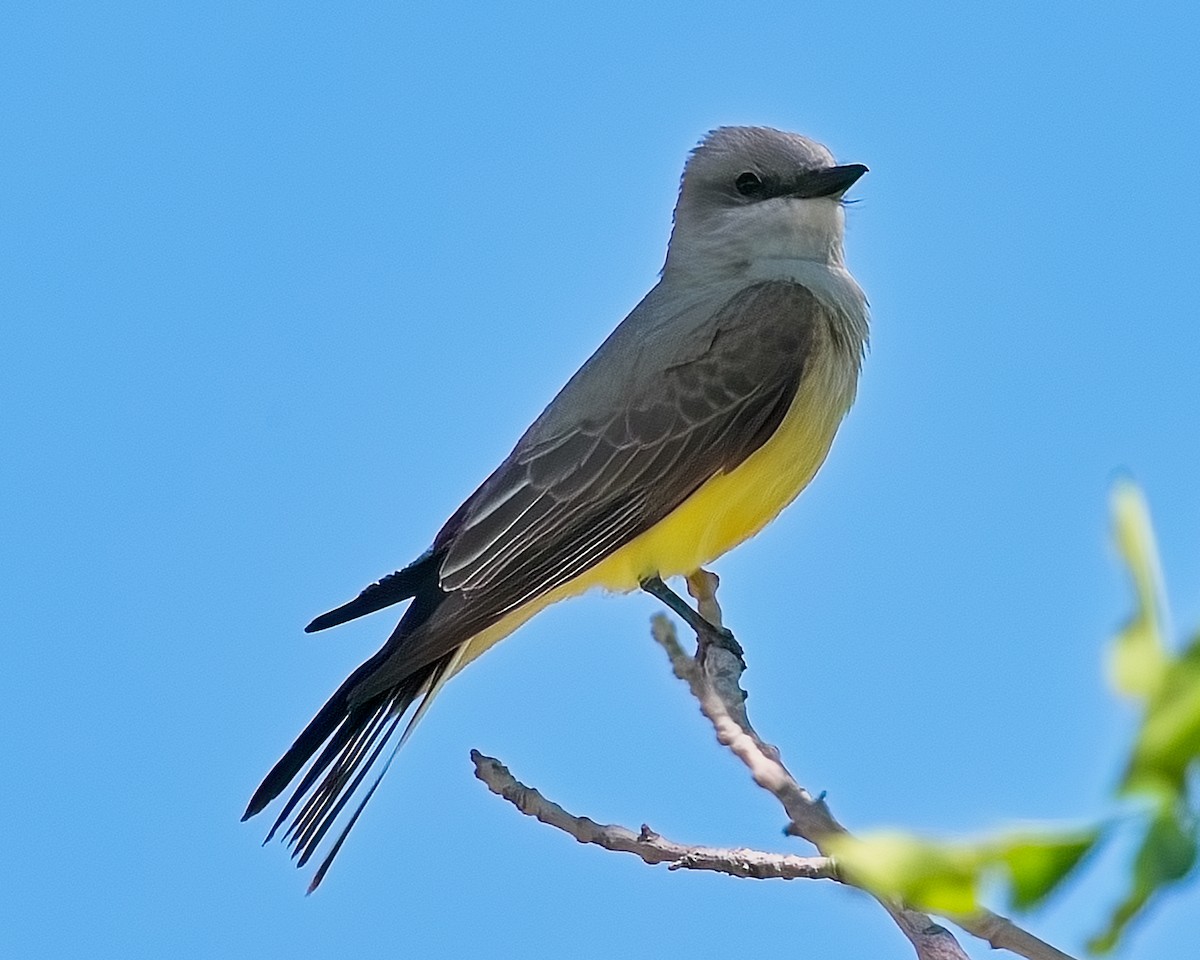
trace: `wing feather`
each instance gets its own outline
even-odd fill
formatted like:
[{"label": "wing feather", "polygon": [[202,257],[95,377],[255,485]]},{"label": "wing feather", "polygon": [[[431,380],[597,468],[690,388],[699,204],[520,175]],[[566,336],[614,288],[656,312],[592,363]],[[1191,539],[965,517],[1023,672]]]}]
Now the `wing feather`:
[{"label": "wing feather", "polygon": [[[469,504],[451,541],[440,572],[442,589],[466,592],[474,609],[507,610],[576,576],[662,519],[714,474],[733,469],[762,444],[778,424],[794,396],[819,327],[825,320],[824,309],[807,289],[792,282],[772,281],[751,286],[730,299],[706,328],[707,351],[681,344],[682,362],[663,362],[626,393],[617,395],[608,410],[584,409],[568,429],[549,436],[527,435],[498,472]],[[515,500],[523,506],[518,515],[506,508]],[[567,389],[555,403],[571,402]],[[493,503],[499,496],[510,498],[503,506]],[[560,410],[552,422],[563,422]],[[520,498],[509,492],[519,486]]]}]

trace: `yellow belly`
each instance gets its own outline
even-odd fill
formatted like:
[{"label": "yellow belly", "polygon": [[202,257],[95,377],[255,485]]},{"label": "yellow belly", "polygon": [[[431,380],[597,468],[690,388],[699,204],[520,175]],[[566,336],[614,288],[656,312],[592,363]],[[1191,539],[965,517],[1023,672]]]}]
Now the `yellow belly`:
[{"label": "yellow belly", "polygon": [[776,431],[762,446],[733,471],[713,477],[667,517],[578,577],[511,613],[496,624],[471,639],[455,673],[546,606],[596,587],[618,592],[634,590],[645,577],[656,574],[664,578],[691,573],[757,533],[803,490],[823,463],[839,425],[854,398],[856,366],[827,343],[813,353],[794,401]]}]

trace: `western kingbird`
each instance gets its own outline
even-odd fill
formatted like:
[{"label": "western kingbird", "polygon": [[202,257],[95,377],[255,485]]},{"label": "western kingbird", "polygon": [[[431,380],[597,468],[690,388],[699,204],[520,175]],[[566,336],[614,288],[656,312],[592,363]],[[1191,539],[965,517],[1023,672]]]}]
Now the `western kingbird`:
[{"label": "western kingbird", "polygon": [[[321,630],[411,598],[411,602],[385,644],[345,680],[260,784],[242,819],[257,814],[289,785],[315,755],[267,837],[292,817],[285,835],[303,866],[319,845],[411,707],[418,703],[405,737],[445,681],[544,607],[595,587],[623,593],[642,587],[667,600],[663,578],[690,574],[759,531],[802,491],[821,465],[854,395],[868,333],[867,299],[843,264],[843,195],[868,169],[860,164],[837,165],[827,148],[803,136],[762,127],[721,127],[706,135],[686,162],[661,279],[562,389],[501,464],[448,520],[424,555],[308,625],[306,632]],[[386,769],[386,762],[328,852],[309,889],[315,889]]]}]

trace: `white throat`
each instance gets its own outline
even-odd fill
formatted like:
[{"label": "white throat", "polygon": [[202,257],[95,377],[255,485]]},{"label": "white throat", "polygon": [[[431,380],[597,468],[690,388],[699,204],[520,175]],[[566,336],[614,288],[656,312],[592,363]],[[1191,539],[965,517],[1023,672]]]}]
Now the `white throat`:
[{"label": "white throat", "polygon": [[845,268],[843,251],[844,213],[840,203],[830,198],[810,199],[778,198],[741,207],[697,214],[682,210],[678,213],[663,271],[664,281],[698,287],[770,280],[792,280],[802,284],[849,322],[860,342],[866,338],[866,296]]}]

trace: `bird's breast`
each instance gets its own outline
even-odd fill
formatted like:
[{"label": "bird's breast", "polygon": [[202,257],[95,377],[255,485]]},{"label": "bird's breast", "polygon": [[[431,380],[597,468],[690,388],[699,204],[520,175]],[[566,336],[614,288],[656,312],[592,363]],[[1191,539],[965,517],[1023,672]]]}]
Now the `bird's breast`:
[{"label": "bird's breast", "polygon": [[621,592],[635,589],[643,578],[655,573],[664,577],[691,573],[756,534],[805,488],[825,460],[837,429],[854,399],[858,362],[836,343],[830,331],[825,330],[808,358],[797,393],[778,428],[761,447],[734,469],[711,478],[664,519],[580,577],[572,594],[596,586]]}]

